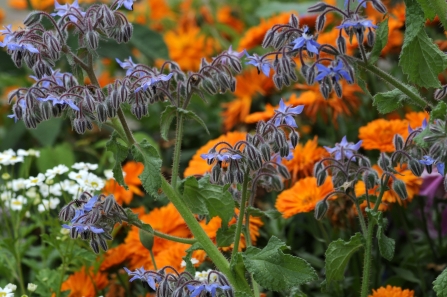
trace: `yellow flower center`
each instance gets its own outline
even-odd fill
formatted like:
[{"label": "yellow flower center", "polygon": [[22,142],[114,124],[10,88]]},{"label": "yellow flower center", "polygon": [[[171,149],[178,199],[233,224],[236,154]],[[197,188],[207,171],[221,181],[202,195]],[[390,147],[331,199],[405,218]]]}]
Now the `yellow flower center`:
[{"label": "yellow flower center", "polygon": [[0,292],[0,297],[6,297],[7,296],[5,292]]},{"label": "yellow flower center", "polygon": [[[15,205],[22,205],[22,203],[20,201],[16,200],[12,203]],[[0,292],[3,294],[6,294],[2,292]],[[2,296],[1,294],[0,297]]]}]

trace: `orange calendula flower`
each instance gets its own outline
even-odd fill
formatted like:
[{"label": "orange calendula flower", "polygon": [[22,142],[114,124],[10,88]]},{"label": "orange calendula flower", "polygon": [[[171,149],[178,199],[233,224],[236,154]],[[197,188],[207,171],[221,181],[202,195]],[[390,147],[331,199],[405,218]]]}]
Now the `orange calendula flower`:
[{"label": "orange calendula flower", "polygon": [[317,117],[317,114],[321,114],[324,120],[327,121],[330,114],[333,125],[337,125],[337,121],[338,117],[343,115],[350,116],[357,110],[360,104],[358,96],[362,91],[357,85],[350,85],[343,80],[342,81],[343,97],[339,99],[333,91],[330,95],[328,99],[325,99],[321,93],[317,84],[311,86],[296,84],[297,88],[304,91],[298,95],[293,94],[289,100],[289,104],[296,105],[305,105],[304,112],[312,121],[316,121]]},{"label": "orange calendula flower", "polygon": [[274,25],[279,24],[287,24],[290,18],[291,12],[286,12],[273,17],[267,20],[261,20],[260,24],[247,30],[244,36],[240,40],[238,50],[244,50],[244,49],[248,50],[255,47],[260,45],[264,38],[265,33]]},{"label": "orange calendula flower", "polygon": [[98,291],[104,289],[108,284],[108,280],[106,274],[99,272],[94,272],[92,267],[88,269],[84,266],[81,270],[69,276],[67,280],[62,283],[61,291],[65,291],[70,290],[68,297],[94,297],[98,296]]},{"label": "orange calendula flower", "polygon": [[257,112],[253,113],[249,115],[245,118],[245,123],[256,123],[260,121],[267,121],[273,117],[274,116],[276,107],[274,107],[270,104],[268,102],[265,106],[265,111]]},{"label": "orange calendula flower", "polygon": [[206,173],[211,171],[212,165],[208,165],[206,161],[200,157],[202,153],[203,154],[207,154],[211,148],[220,142],[224,141],[229,143],[232,145],[236,144],[238,141],[246,139],[246,132],[230,132],[221,136],[216,139],[210,141],[200,148],[197,151],[190,161],[189,164],[184,173],[184,177],[195,175],[203,175]]},{"label": "orange calendula flower", "polygon": [[175,31],[169,31],[164,35],[164,39],[168,48],[171,60],[176,61],[183,70],[186,71],[190,70],[195,71],[199,69],[200,62],[202,57],[210,57],[218,48],[218,43],[211,38],[201,34],[199,26],[191,26],[187,28],[181,28]]},{"label": "orange calendula flower", "polygon": [[119,184],[115,179],[111,179],[107,181],[103,191],[105,195],[113,194],[117,202],[121,205],[124,203],[128,204],[132,201],[134,193],[135,194],[140,196],[144,196],[144,193],[140,190],[141,182],[138,177],[143,171],[144,165],[139,162],[135,162],[131,161],[126,163],[123,167],[124,175],[125,173],[124,180],[129,189],[127,190]]},{"label": "orange calendula flower", "polygon": [[223,5],[225,6],[220,7],[217,12],[217,21],[220,23],[227,25],[231,28],[235,30],[236,32],[240,33],[243,31],[244,27],[244,23],[237,14],[237,12],[231,7],[227,5]]},{"label": "orange calendula flower", "polygon": [[409,124],[409,125],[412,129],[416,129],[417,128],[422,127],[424,121],[425,119],[427,123],[429,120],[429,114],[425,112],[410,112],[405,115],[405,119],[408,120]]},{"label": "orange calendula flower", "polygon": [[317,202],[325,198],[333,189],[332,181],[330,177],[326,178],[325,182],[319,188],[317,185],[317,181],[315,177],[307,177],[297,181],[293,187],[282,192],[278,197],[275,206],[282,214],[284,218],[288,218],[299,213],[305,213],[314,210]]},{"label": "orange calendula flower", "polygon": [[4,19],[5,14],[4,10],[0,8],[0,23],[2,23]]},{"label": "orange calendula flower", "polygon": [[[416,176],[405,166],[399,166],[394,168],[399,174],[395,174],[396,178],[404,182],[406,186],[408,197],[406,201],[410,202],[413,198],[413,197],[419,193],[419,189],[422,183],[422,178]],[[392,179],[390,179],[388,185],[390,190],[385,192],[382,198],[382,203],[397,203],[401,204],[403,202],[396,192],[392,188]],[[365,194],[365,187],[364,182],[360,181],[356,183],[355,190],[356,196],[358,197]],[[379,187],[377,186],[367,192],[371,195],[379,195]],[[383,172],[379,166],[375,165],[372,167],[378,172],[379,178]]]},{"label": "orange calendula flower", "polygon": [[318,139],[316,135],[313,140],[308,140],[304,145],[300,143],[293,150],[293,158],[290,160],[283,159],[283,164],[287,167],[290,172],[292,177],[292,181],[296,181],[300,178],[311,176],[315,163],[325,157],[330,156],[326,149],[318,146]]},{"label": "orange calendula flower", "polygon": [[107,250],[104,256],[104,259],[101,264],[100,269],[102,271],[104,271],[114,267],[121,266],[126,260],[129,256],[128,251],[126,246],[122,244],[118,246]]},{"label": "orange calendula flower", "polygon": [[223,108],[225,109],[222,113],[224,127],[225,131],[228,131],[239,123],[243,122],[248,115],[250,111],[252,101],[252,97],[245,96],[240,98],[237,98],[230,102],[222,104]]},{"label": "orange calendula flower", "polygon": [[408,120],[393,120],[377,119],[360,128],[359,131],[359,139],[363,140],[362,147],[367,150],[379,149],[382,152],[394,152],[393,138],[395,134],[399,134],[405,139],[408,135]]},{"label": "orange calendula flower", "polygon": [[402,288],[388,285],[385,287],[381,287],[375,290],[373,288],[373,294],[369,295],[369,297],[414,297],[414,291],[412,290],[407,289],[403,290]]}]

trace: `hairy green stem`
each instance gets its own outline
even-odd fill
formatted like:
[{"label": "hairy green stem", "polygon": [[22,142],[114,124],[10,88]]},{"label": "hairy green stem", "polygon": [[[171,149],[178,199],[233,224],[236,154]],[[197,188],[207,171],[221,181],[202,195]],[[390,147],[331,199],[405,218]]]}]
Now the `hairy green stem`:
[{"label": "hairy green stem", "polygon": [[248,182],[249,178],[248,174],[248,170],[246,170],[244,174],[244,179],[242,187],[242,194],[240,206],[240,210],[237,222],[234,240],[234,244],[232,254],[231,260],[234,261],[236,260],[236,256],[238,252],[243,222],[245,214],[246,204],[248,196]]},{"label": "hairy green stem", "polygon": [[253,296],[250,287],[245,279],[240,279],[235,277],[230,268],[229,262],[227,260],[218,249],[202,228],[192,213],[175,190],[162,175],[162,190],[177,209],[195,237],[216,266],[223,274],[227,276],[235,291],[240,291]]},{"label": "hairy green stem", "polygon": [[149,250],[152,262],[154,266],[154,268],[157,272],[158,270],[156,263],[156,262],[152,249]]},{"label": "hairy green stem", "polygon": [[363,276],[361,290],[361,297],[367,297],[369,293],[369,288],[371,268],[372,252],[372,245],[373,235],[375,224],[373,221],[369,221],[368,228],[366,236],[366,244],[364,256]]},{"label": "hairy green stem", "polygon": [[185,238],[174,236],[154,230],[154,235],[160,238],[161,238],[172,241],[186,244],[190,244],[191,245],[198,241],[194,238]]},{"label": "hairy green stem", "polygon": [[409,97],[413,103],[423,108],[431,104],[427,101],[422,98],[416,93],[411,90],[408,86],[398,80],[391,75],[377,67],[369,64],[358,59],[355,59],[356,64],[366,70],[372,73],[382,79],[389,84],[393,86]]},{"label": "hairy green stem", "polygon": [[177,112],[177,120],[176,135],[175,144],[172,167],[171,182],[172,187],[176,190],[179,171],[179,167],[181,151],[181,147],[183,134],[183,125],[184,121],[183,118],[183,114]]}]

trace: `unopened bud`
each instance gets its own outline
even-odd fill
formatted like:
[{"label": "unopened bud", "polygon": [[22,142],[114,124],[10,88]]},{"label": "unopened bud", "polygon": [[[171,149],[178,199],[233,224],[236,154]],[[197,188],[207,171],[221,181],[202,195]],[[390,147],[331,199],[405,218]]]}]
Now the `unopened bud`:
[{"label": "unopened bud", "polygon": [[447,94],[447,85],[443,85],[442,88],[435,90],[434,95],[434,99],[439,101],[440,100],[444,98]]},{"label": "unopened bud", "polygon": [[25,18],[24,22],[23,22],[25,26],[29,27],[40,23],[42,16],[42,12],[38,11],[33,11]]},{"label": "unopened bud", "polygon": [[373,8],[374,6],[374,9],[378,11],[380,13],[385,14],[387,11],[387,9],[385,5],[379,0],[373,0],[371,1]]},{"label": "unopened bud", "polygon": [[306,10],[310,13],[317,13],[324,12],[326,10],[327,6],[327,4],[322,2],[319,2],[314,5],[311,6]]},{"label": "unopened bud", "polygon": [[269,29],[266,33],[263,40],[262,45],[263,48],[266,48],[271,45],[272,42],[274,38],[275,34],[273,30],[271,29]]},{"label": "unopened bud", "polygon": [[87,33],[85,35],[85,39],[86,43],[91,49],[95,50],[98,48],[99,42],[99,33],[93,30],[91,31],[87,31]]},{"label": "unopened bud", "polygon": [[370,189],[374,188],[377,183],[378,177],[376,172],[368,170],[364,172],[362,177],[363,181],[368,189]]},{"label": "unopened bud", "polygon": [[375,33],[371,30],[369,30],[367,36],[367,42],[368,46],[373,47],[373,46],[375,42]]},{"label": "unopened bud", "polygon": [[315,67],[308,67],[310,68],[306,71],[307,77],[306,75],[306,80],[308,85],[313,85],[315,81],[316,73]]},{"label": "unopened bud", "polygon": [[341,35],[340,34],[336,41],[337,46],[341,54],[345,54],[346,52],[347,47],[346,43],[346,39]]},{"label": "unopened bud", "polygon": [[398,179],[394,179],[392,187],[393,189],[402,200],[404,200],[408,198],[408,195],[405,183],[402,181]]},{"label": "unopened bud", "polygon": [[320,200],[316,205],[314,215],[317,220],[321,220],[325,215],[327,212],[329,208],[329,203],[326,201],[328,200]]},{"label": "unopened bud", "polygon": [[294,148],[296,147],[299,141],[299,135],[297,131],[293,130],[290,135],[290,140],[293,147]]},{"label": "unopened bud", "polygon": [[278,172],[286,179],[290,179],[291,178],[289,170],[283,165],[282,164],[278,164],[277,167]]},{"label": "unopened bud", "polygon": [[75,118],[73,121],[73,126],[75,130],[78,134],[84,134],[87,128],[87,122],[85,118],[83,117],[79,117],[81,118]]},{"label": "unopened bud", "polygon": [[319,186],[323,185],[326,179],[327,175],[326,170],[320,170],[318,174],[316,175],[317,181],[317,186]]},{"label": "unopened bud", "polygon": [[338,98],[341,98],[343,94],[342,91],[342,87],[340,83],[338,82],[340,81],[334,81],[334,84],[333,82],[335,92]]},{"label": "unopened bud", "polygon": [[323,30],[326,22],[326,14],[324,13],[320,15],[319,15],[316,20],[316,23],[315,27],[317,32],[319,32]]},{"label": "unopened bud", "polygon": [[289,19],[289,24],[294,27],[297,28],[299,27],[299,19],[295,14],[291,14],[290,18]]},{"label": "unopened bud", "polygon": [[381,169],[385,171],[386,171],[391,167],[391,163],[390,159],[386,154],[382,153],[379,158],[378,160],[378,164]]},{"label": "unopened bud", "polygon": [[330,94],[331,88],[329,84],[323,81],[323,82],[320,83],[320,91],[323,96],[326,100],[328,99]]},{"label": "unopened bud", "polygon": [[424,165],[419,162],[418,160],[412,159],[411,159],[408,164],[409,168],[414,175],[417,176],[421,176],[422,173],[424,169]]},{"label": "unopened bud", "polygon": [[393,144],[395,148],[396,151],[401,150],[403,149],[404,145],[404,140],[401,135],[397,134],[395,134],[393,138]]},{"label": "unopened bud", "polygon": [[283,82],[282,76],[277,74],[274,74],[273,77],[273,81],[275,85],[276,88],[280,90],[282,88]]},{"label": "unopened bud", "polygon": [[140,241],[145,248],[149,250],[152,250],[154,242],[154,235],[150,233],[143,230],[144,229],[139,229],[139,233]]}]

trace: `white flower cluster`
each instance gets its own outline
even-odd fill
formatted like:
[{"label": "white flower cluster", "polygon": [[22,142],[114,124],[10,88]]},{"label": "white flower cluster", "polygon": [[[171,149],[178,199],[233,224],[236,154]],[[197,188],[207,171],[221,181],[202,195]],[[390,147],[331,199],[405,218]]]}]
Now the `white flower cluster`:
[{"label": "white flower cluster", "polygon": [[0,152],[0,165],[8,166],[9,165],[13,165],[17,163],[20,163],[24,161],[24,157],[29,156],[33,156],[38,157],[40,156],[40,152],[32,149],[26,151],[22,149],[20,149],[16,152],[11,149],[2,152]]},{"label": "white flower cluster", "polygon": [[[85,191],[92,192],[98,192],[104,187],[105,183],[104,179],[91,172],[98,168],[97,164],[84,163],[82,162],[73,165],[71,169],[64,165],[60,165],[48,170],[44,173],[40,173],[36,176],[30,176],[28,179],[20,178],[7,181],[5,185],[0,186],[0,200],[13,211],[21,211],[26,204],[37,205],[38,212],[42,212],[58,208],[62,198],[67,196],[73,199],[78,198],[81,193]],[[22,162],[24,152],[29,154],[34,153],[35,157],[40,154],[36,151],[29,151],[19,150],[16,154],[13,150],[9,150],[0,154],[0,164],[6,165],[6,163],[12,164],[13,156],[17,159],[22,158]],[[3,175],[4,179],[9,177],[9,175]]]},{"label": "white flower cluster", "polygon": [[[197,270],[195,273],[195,280],[202,281],[200,282],[208,281],[209,273],[213,270],[209,269],[208,270],[199,272]],[[218,281],[217,280],[218,275],[215,273],[213,273],[210,278],[210,283]]]}]

